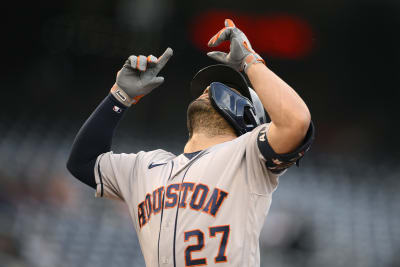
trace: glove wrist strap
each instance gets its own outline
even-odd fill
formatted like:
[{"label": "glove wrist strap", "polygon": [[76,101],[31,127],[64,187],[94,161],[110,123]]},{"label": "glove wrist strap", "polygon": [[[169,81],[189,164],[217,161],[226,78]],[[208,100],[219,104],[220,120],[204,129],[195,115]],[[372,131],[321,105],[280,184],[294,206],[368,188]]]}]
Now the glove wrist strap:
[{"label": "glove wrist strap", "polygon": [[127,107],[129,107],[133,104],[135,104],[145,95],[139,95],[132,98],[121,89],[115,84],[110,91],[111,94],[122,104]]},{"label": "glove wrist strap", "polygon": [[253,64],[261,63],[265,65],[265,61],[256,53],[251,53],[245,58],[242,64],[242,68],[246,74],[249,67]]},{"label": "glove wrist strap", "polygon": [[110,92],[115,98],[117,100],[122,104],[127,107],[130,107],[131,105],[132,99],[122,90],[115,84],[112,88]]}]

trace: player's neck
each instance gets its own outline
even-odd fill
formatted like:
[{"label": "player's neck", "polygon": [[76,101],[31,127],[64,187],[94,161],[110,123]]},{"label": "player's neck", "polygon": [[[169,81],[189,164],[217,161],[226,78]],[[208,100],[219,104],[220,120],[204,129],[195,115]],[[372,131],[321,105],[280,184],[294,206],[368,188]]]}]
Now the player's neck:
[{"label": "player's neck", "polygon": [[184,153],[190,153],[206,149],[212,146],[235,139],[237,136],[233,134],[229,133],[224,135],[211,136],[203,133],[193,133],[193,135],[186,144],[184,148]]}]

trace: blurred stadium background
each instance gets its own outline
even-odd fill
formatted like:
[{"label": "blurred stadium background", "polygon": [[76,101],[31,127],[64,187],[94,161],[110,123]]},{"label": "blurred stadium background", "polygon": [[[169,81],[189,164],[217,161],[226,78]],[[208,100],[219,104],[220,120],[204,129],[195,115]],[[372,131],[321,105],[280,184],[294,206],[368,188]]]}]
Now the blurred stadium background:
[{"label": "blurred stadium background", "polygon": [[282,177],[260,239],[262,266],[391,267],[400,266],[400,175],[398,134],[399,130],[400,35],[400,2],[395,0],[317,0],[243,1],[122,0],[13,2],[13,9],[4,9],[8,21],[2,24],[3,34],[2,107],[0,123],[0,267],[145,266],[129,216],[123,204],[95,198],[93,190],[75,180],[66,170],[65,163],[73,138],[82,124],[112,86],[117,72],[129,54],[160,55],[168,45],[174,49],[174,55],[162,73],[166,80],[163,86],[146,97],[125,116],[114,140],[114,152],[133,152],[160,148],[180,154],[186,140],[186,108],[191,99],[188,90],[191,78],[199,68],[214,63],[205,56],[205,43],[223,24],[223,18],[230,17],[247,34],[255,49],[264,57],[271,68],[298,91],[310,108],[317,131],[317,138],[310,152],[301,162],[300,168],[292,168]]}]

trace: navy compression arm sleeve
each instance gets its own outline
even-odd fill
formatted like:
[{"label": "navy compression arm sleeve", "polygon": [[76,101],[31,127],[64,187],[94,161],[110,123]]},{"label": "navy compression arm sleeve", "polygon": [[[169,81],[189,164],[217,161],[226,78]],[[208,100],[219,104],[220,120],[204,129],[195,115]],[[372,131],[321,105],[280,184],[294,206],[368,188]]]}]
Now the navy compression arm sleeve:
[{"label": "navy compression arm sleeve", "polygon": [[97,157],[101,154],[110,151],[113,136],[116,128],[126,109],[120,102],[118,102],[110,93],[101,103],[86,121],[79,131],[75,138],[67,164],[67,168],[71,173],[75,177],[92,188],[96,188],[96,185],[94,173],[94,168]]}]

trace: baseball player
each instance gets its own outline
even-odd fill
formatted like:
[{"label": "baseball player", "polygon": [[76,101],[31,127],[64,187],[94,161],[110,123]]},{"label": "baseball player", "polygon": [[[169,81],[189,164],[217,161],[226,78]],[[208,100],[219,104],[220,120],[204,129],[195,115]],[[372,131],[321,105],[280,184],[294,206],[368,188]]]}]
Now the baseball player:
[{"label": "baseball player", "polygon": [[[68,162],[67,167],[74,176],[96,190],[95,197],[104,197],[123,201],[127,204],[147,266],[252,266],[260,266],[259,235],[271,203],[271,196],[278,184],[278,177],[289,167],[299,161],[312,143],[314,131],[307,106],[292,88],[266,67],[264,60],[253,50],[248,39],[228,18],[224,27],[207,43],[212,48],[226,40],[230,42],[230,53],[215,51],[207,54],[221,64],[209,66],[199,71],[192,80],[191,89],[194,99],[187,109],[187,123],[189,138],[181,155],[175,155],[161,149],[146,152],[115,154],[110,149],[114,131],[125,110],[163,83],[164,77],[157,76],[173,54],[169,47],[159,59],[153,56],[130,56],[117,75],[116,82],[108,95],[84,124],[76,136]],[[253,88],[248,85],[241,72],[247,76]],[[265,109],[272,121],[267,123]]]}]

